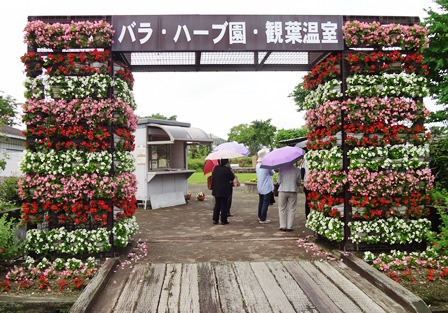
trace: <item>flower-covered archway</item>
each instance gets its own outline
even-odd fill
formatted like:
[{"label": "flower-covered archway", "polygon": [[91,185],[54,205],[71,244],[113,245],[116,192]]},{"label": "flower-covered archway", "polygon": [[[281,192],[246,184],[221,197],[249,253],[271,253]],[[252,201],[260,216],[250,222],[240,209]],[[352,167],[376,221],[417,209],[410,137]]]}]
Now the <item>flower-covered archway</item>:
[{"label": "flower-covered archway", "polygon": [[[274,53],[255,50],[253,67],[238,65],[242,70],[305,69],[316,61],[304,83],[304,88],[311,90],[305,101],[307,123],[310,172],[308,188],[313,191],[308,198],[313,209],[306,224],[321,236],[350,248],[374,244],[410,244],[423,241],[423,232],[430,227],[426,205],[430,201],[425,193],[432,187],[433,177],[427,167],[428,150],[425,144],[428,135],[422,121],[428,113],[422,101],[427,94],[425,83],[426,70],[422,63],[420,51],[427,43],[427,31],[410,18],[408,23],[398,23],[409,19],[393,18],[382,22],[346,21],[342,30],[345,43],[344,50],[329,54],[325,51],[308,51],[309,64],[294,65],[278,64],[271,68],[267,61]],[[20,183],[20,195],[24,201],[23,218],[33,229],[28,232],[29,251],[40,254],[60,253],[75,254],[106,252],[114,245],[125,246],[138,228],[134,218],[136,181],[132,154],[137,119],[133,112],[135,105],[132,92],[133,80],[128,53],[114,54],[111,49],[113,30],[111,24],[103,20],[91,22],[85,16],[68,23],[53,21],[30,20],[24,29],[28,51],[22,58],[27,76],[25,96],[27,100],[23,107],[28,147],[21,168],[25,174]],[[198,63],[194,66],[186,65],[189,70],[209,70]],[[195,51],[195,62],[201,62],[201,51]],[[224,70],[239,69],[223,65]],[[167,71],[167,67],[150,67]]]},{"label": "flower-covered archway", "polygon": [[303,87],[311,92],[305,99],[306,121],[308,132],[307,158],[310,170],[306,187],[311,190],[308,200],[312,209],[306,225],[321,236],[335,243],[342,243],[346,249],[361,248],[370,248],[380,245],[409,245],[423,242],[425,231],[430,230],[429,211],[426,205],[431,203],[427,193],[433,186],[433,177],[428,167],[429,150],[426,142],[430,135],[422,122],[428,114],[422,99],[427,96],[426,79],[427,69],[422,63],[421,50],[428,45],[428,31],[417,23],[408,25],[351,20],[344,23],[343,31],[346,49],[341,53],[334,53],[316,65],[304,79]]}]

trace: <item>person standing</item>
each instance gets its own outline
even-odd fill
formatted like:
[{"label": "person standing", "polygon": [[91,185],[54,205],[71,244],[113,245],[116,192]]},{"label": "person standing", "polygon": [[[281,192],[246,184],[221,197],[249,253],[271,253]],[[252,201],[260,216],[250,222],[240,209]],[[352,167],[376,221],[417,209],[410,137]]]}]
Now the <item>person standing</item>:
[{"label": "person standing", "polygon": [[267,213],[273,191],[274,190],[273,179],[274,171],[270,169],[261,168],[261,164],[263,157],[270,151],[266,149],[261,149],[257,154],[258,158],[256,167],[257,183],[257,188],[259,196],[258,211],[258,219],[260,224],[266,224],[272,222],[267,219]]},{"label": "person standing", "polygon": [[232,194],[233,182],[235,176],[231,169],[227,164],[229,163],[229,159],[221,159],[218,163],[218,165],[213,168],[212,175],[212,194],[215,198],[215,203],[213,213],[213,224],[218,224],[219,220],[220,219],[222,225],[228,224],[228,204],[229,198]]},{"label": "person standing", "polygon": [[[307,177],[309,170],[308,165],[306,159],[306,155],[305,153],[301,166],[301,175],[303,183],[303,187],[305,196],[305,210],[306,220],[310,213],[310,209],[308,197],[310,191],[311,190],[307,189]],[[307,150],[305,149],[304,149],[305,151]]]},{"label": "person standing", "polygon": [[[228,199],[228,215],[226,216],[230,217],[234,216],[230,211],[232,204],[233,188],[231,189],[231,193]],[[232,182],[232,187],[237,187],[240,186],[240,183],[237,176],[235,174],[235,177],[233,181]],[[226,166],[230,168],[232,171],[233,173],[230,162],[228,162]]]},{"label": "person standing", "polygon": [[284,231],[292,231],[295,217],[297,198],[298,187],[301,181],[301,173],[300,169],[292,164],[288,164],[280,167],[277,181],[279,183],[278,196],[279,224],[279,230]]}]

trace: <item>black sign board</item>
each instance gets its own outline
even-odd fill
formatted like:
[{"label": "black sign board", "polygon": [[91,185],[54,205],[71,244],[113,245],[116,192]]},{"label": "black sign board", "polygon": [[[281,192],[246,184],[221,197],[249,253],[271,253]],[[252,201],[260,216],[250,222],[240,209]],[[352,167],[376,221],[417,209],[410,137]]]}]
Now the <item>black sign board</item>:
[{"label": "black sign board", "polygon": [[344,49],[342,31],[342,16],[328,15],[117,15],[112,17],[112,25],[115,32],[113,39],[112,51],[120,52],[148,52],[155,51],[159,52],[174,51],[311,51],[340,51]]}]

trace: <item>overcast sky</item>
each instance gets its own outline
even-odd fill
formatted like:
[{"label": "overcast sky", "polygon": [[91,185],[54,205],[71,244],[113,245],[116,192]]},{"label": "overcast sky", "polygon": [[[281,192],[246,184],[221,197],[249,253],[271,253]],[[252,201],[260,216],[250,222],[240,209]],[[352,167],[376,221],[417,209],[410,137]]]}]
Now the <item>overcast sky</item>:
[{"label": "overcast sky", "polygon": [[[158,113],[167,116],[177,115],[179,121],[191,123],[192,126],[226,139],[231,127],[241,124],[249,124],[253,121],[271,119],[271,123],[279,129],[299,128],[304,125],[303,113],[298,113],[292,98],[288,97],[305,73],[301,72],[206,72],[176,73],[135,73],[134,95],[138,106],[136,114],[143,116]],[[241,14],[245,15],[258,14],[285,15],[373,15],[396,16],[418,16],[422,19],[426,17],[425,9],[437,6],[430,0],[380,0],[370,1],[348,0],[316,0],[312,1],[296,0],[239,0],[215,1],[211,0],[115,1],[91,0],[59,1],[7,1],[2,4],[2,18],[0,19],[1,49],[3,72],[0,76],[0,91],[15,98],[19,102],[23,102],[23,82],[25,78],[20,58],[26,51],[26,46],[23,42],[23,30],[28,16],[67,15],[118,15],[217,14]]]}]

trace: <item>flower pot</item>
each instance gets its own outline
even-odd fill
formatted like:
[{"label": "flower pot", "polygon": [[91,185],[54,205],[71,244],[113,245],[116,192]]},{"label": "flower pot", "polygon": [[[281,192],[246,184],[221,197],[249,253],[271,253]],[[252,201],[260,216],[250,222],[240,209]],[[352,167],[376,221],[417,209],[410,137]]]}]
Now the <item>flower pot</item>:
[{"label": "flower pot", "polygon": [[368,137],[370,139],[375,139],[380,140],[384,138],[384,134],[376,133],[372,133],[374,134],[369,134]]},{"label": "flower pot", "polygon": [[115,134],[113,135],[114,137],[114,143],[115,145],[122,140],[122,137],[119,136]]},{"label": "flower pot", "polygon": [[58,100],[62,98],[61,96],[62,92],[62,88],[59,86],[52,86],[51,89],[51,98],[55,99],[53,100]]},{"label": "flower pot", "polygon": [[204,201],[205,199],[205,197],[197,197],[197,200],[200,201]]},{"label": "flower pot", "polygon": [[94,68],[101,68],[105,66],[106,64],[103,62],[94,62],[90,63],[90,66]]},{"label": "flower pot", "polygon": [[347,138],[348,136],[353,137],[359,140],[363,138],[364,134],[365,133],[346,133]]}]

